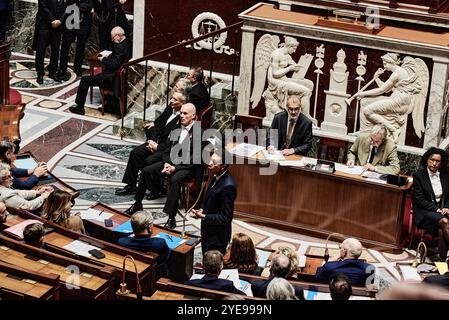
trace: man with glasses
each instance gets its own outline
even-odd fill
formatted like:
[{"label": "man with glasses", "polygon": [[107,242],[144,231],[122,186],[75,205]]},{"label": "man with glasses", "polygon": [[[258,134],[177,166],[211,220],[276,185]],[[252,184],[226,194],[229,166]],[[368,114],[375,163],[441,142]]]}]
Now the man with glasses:
[{"label": "man with glasses", "polygon": [[[111,54],[107,56],[99,55],[98,59],[104,64],[103,72],[97,75],[89,76],[82,76],[75,101],[76,105],[69,108],[70,111],[77,114],[84,115],[85,113],[84,107],[86,98],[88,91],[91,86],[109,87],[113,87],[114,95],[114,101],[118,100],[120,89],[120,78],[117,73],[122,64],[126,63],[131,58],[131,45],[125,34],[124,30],[120,27],[114,27],[111,32],[111,39],[113,43],[113,49]],[[116,107],[111,110],[105,110],[106,112],[115,113],[120,113]]]},{"label": "man with glasses", "polygon": [[396,144],[390,138],[386,137],[387,133],[387,129],[381,125],[375,125],[370,132],[366,132],[359,134],[349,151],[348,156],[347,166],[352,167],[356,164],[364,167],[364,170],[373,171],[384,174],[397,174],[400,172],[400,168]]},{"label": "man with glasses", "polygon": [[[307,155],[307,154],[311,147],[312,139],[312,121],[303,114],[301,112],[300,100],[298,96],[292,94],[287,101],[287,110],[276,114],[273,119],[270,131],[270,136],[267,140],[268,150],[272,154],[276,148],[280,150],[285,157],[292,154]],[[274,130],[277,130],[277,141],[275,140],[276,134]]]}]

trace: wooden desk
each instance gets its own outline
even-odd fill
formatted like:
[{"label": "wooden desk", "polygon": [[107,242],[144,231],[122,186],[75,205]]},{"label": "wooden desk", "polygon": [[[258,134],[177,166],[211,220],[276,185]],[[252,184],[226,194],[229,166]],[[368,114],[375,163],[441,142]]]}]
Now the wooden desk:
[{"label": "wooden desk", "polygon": [[[170,277],[174,280],[181,282],[189,280],[193,273],[193,267],[194,249],[196,245],[200,243],[201,239],[200,237],[186,234],[184,239],[188,240],[192,238],[196,239],[195,243],[191,246],[187,245],[184,243],[172,250],[171,251],[171,256],[168,263]],[[83,220],[87,232],[94,237],[106,241],[116,243],[118,239],[127,236],[124,234],[112,230],[130,219],[130,217],[119,211],[101,203],[97,203],[91,208],[114,214],[111,218],[113,225],[112,227],[106,227],[102,222],[95,220]],[[167,233],[178,237],[182,237],[181,232],[168,229],[158,225],[153,225],[153,234],[154,236],[161,232]]]},{"label": "wooden desk", "polygon": [[[230,165],[229,169],[237,185],[238,191],[235,206],[236,216],[242,219],[292,231],[315,236],[324,237],[334,232],[360,239],[364,245],[381,250],[390,249],[399,249],[403,239],[402,230],[403,214],[407,191],[410,187],[411,183],[403,187],[366,181],[364,177],[338,172],[332,174],[316,171],[305,168],[278,166],[277,171],[274,175],[260,175],[259,169],[264,166],[260,163],[251,164]],[[289,156],[287,160],[299,160],[301,156]]]},{"label": "wooden desk", "polygon": [[[118,290],[122,276],[123,260],[126,255],[131,255],[135,261],[143,293],[150,296],[155,290],[156,254],[145,254],[88,236],[77,233],[38,217],[37,217],[26,211],[8,208],[10,214],[3,226],[9,227],[18,223],[26,219],[35,219],[41,221],[53,230],[46,233],[44,240],[47,250],[76,260],[103,267],[112,267],[116,277],[115,290]],[[88,257],[78,255],[63,248],[73,241],[78,240],[100,248],[106,258],[98,259],[92,256]],[[135,290],[136,286],[136,275],[134,266],[129,258],[125,263],[126,275],[126,281],[130,290]]]},{"label": "wooden desk", "polygon": [[[106,268],[93,265],[52,253],[45,250],[36,248],[8,238],[0,234],[0,261],[18,268],[48,275],[58,275],[61,286],[60,299],[94,299],[101,300],[112,299],[114,293],[113,270],[110,268]],[[69,289],[66,285],[68,283],[73,283],[73,274],[66,268],[70,266],[77,267],[80,272],[78,289],[73,287]]]},{"label": "wooden desk", "polygon": [[[70,186],[66,183],[61,180],[49,171],[48,170],[48,174],[54,178],[48,181],[50,182],[45,182],[45,180],[41,179],[40,180],[38,186],[37,186],[32,189],[34,189],[38,187],[47,185],[67,192],[71,194],[72,195],[72,199],[74,199],[78,197],[80,193],[75,189]],[[17,155],[16,154],[16,159],[33,159],[36,164],[37,165],[40,161],[37,160],[31,152],[27,152]],[[22,177],[18,179],[26,180],[28,178],[26,177]]]},{"label": "wooden desk", "polygon": [[58,300],[60,287],[59,279],[59,275],[47,275],[23,269],[23,268],[10,265],[0,261],[0,300],[33,300],[37,299],[42,300]]}]

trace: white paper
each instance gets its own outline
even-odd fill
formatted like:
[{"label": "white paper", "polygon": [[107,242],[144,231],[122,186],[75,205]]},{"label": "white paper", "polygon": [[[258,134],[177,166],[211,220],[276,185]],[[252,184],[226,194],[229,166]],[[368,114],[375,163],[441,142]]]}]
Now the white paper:
[{"label": "white paper", "polygon": [[272,153],[269,153],[266,149],[262,150],[263,156],[264,154],[265,159],[273,161],[280,161],[285,160],[285,158],[280,150],[276,150]]},{"label": "white paper", "polygon": [[242,290],[242,286],[239,278],[238,269],[223,269],[220,274],[218,278],[223,279],[231,280],[236,288],[240,290],[241,288]]},{"label": "white paper", "polygon": [[279,161],[279,165],[281,166],[298,167],[305,167],[306,163],[301,160],[287,160],[283,161]]},{"label": "white paper", "polygon": [[343,164],[335,163],[335,168],[336,170],[344,173],[356,175],[360,175],[363,171],[363,167],[361,166],[355,166],[351,168]]},{"label": "white paper", "polygon": [[272,252],[258,249],[256,247],[256,252],[258,256],[258,266],[265,268],[267,264],[269,256],[270,256]]},{"label": "white paper", "polygon": [[380,179],[382,176],[383,175],[374,171],[365,171],[362,175],[363,177],[375,179]]},{"label": "white paper", "polygon": [[373,178],[368,178],[364,181],[368,181],[381,184],[387,184],[387,181],[379,179]]},{"label": "white paper", "polygon": [[112,55],[112,51],[106,50],[104,50],[100,52],[99,55],[103,56],[104,57],[108,57],[111,53]]},{"label": "white paper", "polygon": [[104,222],[105,219],[110,219],[113,215],[113,214],[99,210],[93,209],[94,208],[89,208],[88,210],[81,212],[80,213],[80,217],[85,220],[96,220],[102,222]]},{"label": "white paper", "polygon": [[76,254],[90,258],[92,256],[88,251],[92,250],[93,249],[101,250],[100,248],[96,247],[84,242],[78,240],[74,240],[74,241],[63,247],[63,248]]},{"label": "white paper", "polygon": [[298,256],[298,267],[302,268],[305,267],[306,263],[306,256],[304,255],[300,255],[302,256]]},{"label": "white paper", "polygon": [[237,146],[229,151],[234,154],[240,156],[245,157],[249,157],[253,156],[260,151],[265,149],[265,147],[251,144],[243,143],[242,143]]},{"label": "white paper", "polygon": [[409,265],[403,265],[399,264],[399,267],[402,274],[404,280],[416,280],[420,282],[422,281],[421,277],[420,276],[417,272],[417,269],[412,267]]},{"label": "white paper", "polygon": [[310,290],[304,290],[304,296],[306,300],[332,300],[330,294],[330,293],[321,292],[313,291],[313,289],[310,293]]}]

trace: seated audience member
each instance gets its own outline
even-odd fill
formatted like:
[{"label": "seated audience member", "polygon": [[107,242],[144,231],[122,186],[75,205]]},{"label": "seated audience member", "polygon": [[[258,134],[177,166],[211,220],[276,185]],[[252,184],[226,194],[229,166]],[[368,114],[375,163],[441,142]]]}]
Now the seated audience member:
[{"label": "seated audience member", "polygon": [[33,211],[41,208],[43,204],[45,199],[47,199],[53,190],[51,187],[42,187],[37,190],[16,190],[12,188],[12,177],[9,166],[4,165],[0,165],[0,201],[4,203],[8,207]]},{"label": "seated audience member", "polygon": [[340,244],[340,255],[337,261],[329,261],[317,269],[316,277],[318,280],[328,282],[339,273],[342,273],[346,275],[353,286],[365,286],[368,276],[374,271],[374,267],[359,258],[362,253],[363,247],[359,240],[352,238],[347,238]]},{"label": "seated audience member", "polygon": [[288,257],[291,262],[291,269],[289,273],[288,277],[296,277],[299,270],[299,269],[298,265],[299,261],[297,254],[291,247],[285,246],[279,246],[276,250],[274,254],[276,255],[278,254],[282,254]]},{"label": "seated audience member", "polygon": [[[39,178],[43,176],[47,173],[47,165],[43,162],[39,163],[34,169],[27,169],[17,168],[13,167],[13,161],[15,160],[14,151],[15,147],[13,143],[4,140],[0,142],[0,162],[10,166],[11,173],[13,178],[12,183],[13,188],[18,189],[24,189],[28,190],[31,189],[38,184]],[[29,177],[25,180],[18,179],[22,177]]]},{"label": "seated audience member", "polygon": [[[265,298],[267,293],[267,288],[271,281],[276,277],[285,279],[289,274],[291,270],[291,262],[288,257],[282,254],[278,254],[273,257],[271,262],[270,271],[270,277],[266,280],[256,280],[251,283],[251,288],[254,296],[257,297]],[[301,300],[304,300],[304,294],[302,288],[294,287],[296,297]]]},{"label": "seated audience member", "polygon": [[195,279],[186,281],[185,284],[199,287],[207,289],[215,290],[232,293],[244,295],[246,294],[236,288],[231,280],[223,279],[218,278],[223,268],[223,255],[217,250],[211,250],[204,253],[203,258],[203,268],[206,274],[200,279]]},{"label": "seated audience member", "polygon": [[[286,156],[293,154],[306,155],[311,148],[312,144],[312,121],[305,115],[301,113],[301,106],[299,96],[293,95],[287,99],[287,111],[280,112],[275,115],[271,124],[270,135],[267,141],[267,149],[270,153],[274,152],[275,148],[281,150],[283,155]],[[277,129],[277,141],[275,141],[276,135],[272,136]]]},{"label": "seated audience member", "polygon": [[187,79],[191,82],[192,88],[189,94],[188,100],[195,106],[197,114],[199,114],[209,105],[210,101],[209,94],[203,82],[204,77],[204,73],[202,67],[195,67],[190,69],[187,75]]},{"label": "seated audience member", "polygon": [[329,284],[330,293],[332,300],[348,300],[352,294],[352,288],[351,284],[345,274],[340,273],[331,279],[331,280]]},{"label": "seated audience member", "polygon": [[2,202],[0,202],[0,223],[6,222],[8,214],[9,214],[7,210],[6,205]]},{"label": "seated audience member", "polygon": [[150,252],[158,254],[157,260],[156,275],[157,278],[168,276],[168,261],[171,253],[169,248],[164,239],[152,237],[153,219],[151,212],[147,211],[138,211],[131,216],[131,225],[134,233],[134,237],[126,237],[118,239],[118,244],[131,249],[144,252]]},{"label": "seated audience member", "polygon": [[419,228],[434,236],[439,236],[438,246],[439,248],[440,261],[446,260],[449,243],[449,180],[449,173],[447,169],[447,165],[448,159],[447,154],[444,150],[432,147],[423,156],[420,163],[420,169],[413,174],[412,198],[413,210],[413,223]]},{"label": "seated audience member", "polygon": [[272,279],[268,285],[266,293],[267,295],[267,299],[272,300],[298,300],[298,299],[295,295],[295,291],[294,287],[285,279],[276,277]]},{"label": "seated audience member", "polygon": [[364,170],[374,171],[383,174],[398,174],[400,171],[400,166],[397,151],[397,147],[393,140],[387,137],[387,129],[381,125],[374,125],[370,132],[364,132],[359,134],[349,151],[347,157],[348,159],[347,166],[352,168],[355,164],[363,166]]},{"label": "seated audience member", "polygon": [[39,248],[42,248],[44,243],[45,228],[43,224],[39,223],[34,223],[26,226],[23,231],[23,235],[25,243],[32,246]]},{"label": "seated audience member", "polygon": [[437,287],[421,283],[409,282],[400,282],[396,283],[391,287],[382,292],[375,300],[449,300],[449,290],[445,290]]},{"label": "seated audience member", "polygon": [[76,232],[86,234],[83,222],[80,216],[71,215],[71,206],[72,208],[71,196],[68,192],[60,190],[55,190],[48,198],[44,205],[42,209],[41,217],[61,226]]},{"label": "seated audience member", "polygon": [[238,269],[239,273],[245,273],[249,274],[260,275],[263,269],[258,266],[258,260],[255,247],[253,242],[250,237],[243,233],[235,233],[232,239],[231,246],[230,250],[226,254],[224,260],[224,269]]}]

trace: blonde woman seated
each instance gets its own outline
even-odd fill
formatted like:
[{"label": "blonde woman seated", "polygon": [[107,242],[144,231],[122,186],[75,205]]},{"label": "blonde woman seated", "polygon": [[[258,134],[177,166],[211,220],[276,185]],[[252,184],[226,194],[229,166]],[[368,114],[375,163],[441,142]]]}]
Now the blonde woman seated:
[{"label": "blonde woman seated", "polygon": [[42,210],[41,217],[61,226],[76,232],[84,234],[86,233],[81,217],[73,215],[71,215],[71,209],[72,205],[71,200],[71,195],[67,192],[60,190],[56,190],[50,195],[44,205]]},{"label": "blonde woman seated", "polygon": [[224,261],[224,269],[238,269],[239,273],[245,273],[249,274],[260,275],[263,269],[258,266],[258,259],[253,241],[250,237],[243,233],[237,233],[233,236],[230,250],[225,254]]},{"label": "blonde woman seated", "polygon": [[36,190],[19,190],[13,189],[12,184],[12,178],[9,166],[2,164],[0,166],[0,202],[2,202],[8,207],[33,211],[37,210],[41,208],[44,202],[53,191],[53,187],[42,187]]}]

